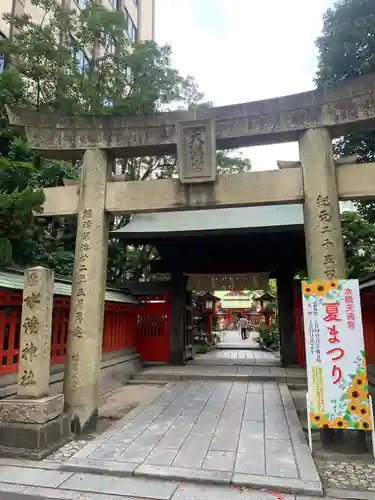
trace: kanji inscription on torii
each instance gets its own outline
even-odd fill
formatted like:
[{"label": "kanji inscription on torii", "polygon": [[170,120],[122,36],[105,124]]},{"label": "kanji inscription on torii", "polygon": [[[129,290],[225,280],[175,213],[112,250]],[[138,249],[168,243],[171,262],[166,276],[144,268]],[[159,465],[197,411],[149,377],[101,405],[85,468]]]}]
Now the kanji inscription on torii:
[{"label": "kanji inscription on torii", "polygon": [[200,120],[202,121],[180,122],[176,124],[177,159],[180,173],[180,181],[183,183],[195,183],[214,182],[216,179],[216,132],[214,120]]}]

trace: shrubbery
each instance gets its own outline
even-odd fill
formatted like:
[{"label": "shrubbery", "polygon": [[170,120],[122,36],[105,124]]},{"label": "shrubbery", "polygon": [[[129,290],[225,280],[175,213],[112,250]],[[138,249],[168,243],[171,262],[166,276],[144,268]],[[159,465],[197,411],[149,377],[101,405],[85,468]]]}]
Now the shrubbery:
[{"label": "shrubbery", "polygon": [[259,335],[256,340],[262,348],[278,349],[280,345],[280,336],[278,324],[276,322],[272,322],[269,327],[265,324],[261,324],[256,327],[256,329]]},{"label": "shrubbery", "polygon": [[209,342],[207,333],[203,333],[196,336],[195,336],[193,341],[195,346],[196,346],[196,353],[199,354],[203,354],[209,351],[220,342],[220,336],[217,334],[213,333],[212,336],[212,341],[210,341]]}]

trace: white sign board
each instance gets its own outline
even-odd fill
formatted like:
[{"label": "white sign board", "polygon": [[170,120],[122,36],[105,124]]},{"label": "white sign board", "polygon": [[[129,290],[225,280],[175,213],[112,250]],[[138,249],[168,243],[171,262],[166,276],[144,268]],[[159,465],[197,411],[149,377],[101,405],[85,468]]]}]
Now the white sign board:
[{"label": "white sign board", "polygon": [[341,280],[339,281],[303,281],[302,286],[302,293],[308,381],[308,409],[311,428],[355,429],[371,430],[372,426],[368,390],[368,385],[361,312],[358,280]]}]

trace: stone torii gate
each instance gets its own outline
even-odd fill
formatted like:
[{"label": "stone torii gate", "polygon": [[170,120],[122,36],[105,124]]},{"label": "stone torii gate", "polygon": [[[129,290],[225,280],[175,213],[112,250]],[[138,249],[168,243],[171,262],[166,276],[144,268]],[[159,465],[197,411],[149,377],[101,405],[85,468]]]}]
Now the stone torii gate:
[{"label": "stone torii gate", "polygon": [[[338,200],[372,199],[375,195],[375,164],[335,164],[331,139],[342,135],[375,128],[375,78],[371,75],[346,82],[332,88],[261,101],[189,112],[160,113],[153,116],[67,116],[41,113],[24,109],[12,109],[8,111],[10,123],[25,130],[30,147],[41,155],[58,159],[83,159],[80,189],[75,186],[47,188],[43,216],[78,216],[78,226],[64,387],[66,409],[72,418],[72,430],[76,432],[95,427],[98,413],[101,345],[108,239],[108,215],[132,214],[136,213],[297,203],[303,203],[308,272],[311,279],[346,278],[346,268]],[[215,149],[271,144],[298,140],[300,149],[300,162],[281,164],[281,170],[216,176]],[[181,179],[153,180],[138,182],[113,182],[112,171],[114,157],[155,156],[177,152]]]}]

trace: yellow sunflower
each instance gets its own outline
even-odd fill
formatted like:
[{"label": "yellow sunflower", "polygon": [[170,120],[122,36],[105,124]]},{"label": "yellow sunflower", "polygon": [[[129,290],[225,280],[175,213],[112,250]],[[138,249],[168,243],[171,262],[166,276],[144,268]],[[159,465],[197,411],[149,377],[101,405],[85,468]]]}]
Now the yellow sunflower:
[{"label": "yellow sunflower", "polygon": [[367,431],[371,430],[372,426],[371,419],[369,418],[365,418],[367,419],[363,419],[359,422],[358,423],[358,428],[361,430],[367,430]]},{"label": "yellow sunflower", "polygon": [[364,419],[370,418],[370,410],[368,406],[366,405],[361,405],[359,408],[359,414],[363,420]]},{"label": "yellow sunflower", "polygon": [[333,421],[332,426],[333,428],[342,429],[346,429],[348,425],[346,420],[342,418],[338,417]]},{"label": "yellow sunflower", "polygon": [[331,280],[333,281],[329,281],[326,285],[328,290],[337,290],[339,284],[337,280]]},{"label": "yellow sunflower", "polygon": [[359,401],[363,399],[367,399],[368,395],[366,390],[365,392],[364,390],[357,387],[350,387],[347,392],[347,396],[349,400],[354,400]]},{"label": "yellow sunflower", "polygon": [[327,294],[328,288],[326,283],[322,282],[318,282],[316,286],[316,294],[323,297],[324,296]]},{"label": "yellow sunflower", "polygon": [[355,415],[359,415],[360,413],[361,405],[360,407],[359,401],[353,400],[355,401],[350,401],[348,405],[348,408],[351,414]]},{"label": "yellow sunflower", "polygon": [[358,376],[354,377],[352,384],[352,388],[355,389],[363,390],[363,387],[367,385],[367,378],[364,372],[361,376]]},{"label": "yellow sunflower", "polygon": [[305,297],[313,295],[316,293],[316,289],[313,283],[308,283],[304,282],[302,285],[302,292]]},{"label": "yellow sunflower", "polygon": [[322,413],[310,413],[310,423],[315,425],[320,428],[323,427],[324,423],[325,423],[324,414]]}]

